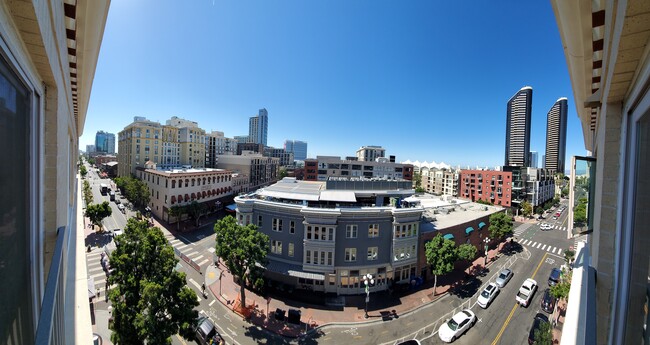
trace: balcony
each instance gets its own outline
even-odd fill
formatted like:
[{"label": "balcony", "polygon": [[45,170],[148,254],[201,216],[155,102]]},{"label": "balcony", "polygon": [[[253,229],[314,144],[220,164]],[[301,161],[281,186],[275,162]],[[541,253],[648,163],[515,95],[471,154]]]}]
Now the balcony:
[{"label": "balcony", "polygon": [[575,260],[573,265],[572,278],[562,335],[561,344],[574,344],[583,345],[596,343],[596,275],[595,270],[591,265],[591,260],[588,243],[580,242],[577,247]]}]

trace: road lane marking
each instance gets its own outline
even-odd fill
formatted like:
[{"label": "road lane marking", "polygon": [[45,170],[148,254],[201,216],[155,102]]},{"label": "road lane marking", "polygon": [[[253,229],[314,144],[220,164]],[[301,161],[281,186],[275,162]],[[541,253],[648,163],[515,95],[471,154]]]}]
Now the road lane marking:
[{"label": "road lane marking", "polygon": [[545,249],[547,246],[545,243],[541,249],[544,250],[545,250]]},{"label": "road lane marking", "polygon": [[202,266],[206,263],[210,261],[209,259],[206,259],[204,260],[197,265]]},{"label": "road lane marking", "polygon": [[556,254],[560,255],[562,253],[562,249],[558,249],[558,253]]},{"label": "road lane marking", "polygon": [[542,245],[542,243],[539,243],[536,248],[538,248],[539,249]]},{"label": "road lane marking", "polygon": [[209,304],[210,308],[216,301],[216,299],[211,302]]},{"label": "road lane marking", "polygon": [[197,256],[199,257],[192,258],[192,260],[197,261],[205,256],[201,255]]},{"label": "road lane marking", "polygon": [[[507,327],[514,313],[518,306],[518,305],[519,304],[515,303],[507,319],[494,340],[491,344],[496,345],[500,339],[500,338]],[[531,278],[533,280],[542,265],[545,261],[548,254],[549,253],[545,253],[534,272]]]}]

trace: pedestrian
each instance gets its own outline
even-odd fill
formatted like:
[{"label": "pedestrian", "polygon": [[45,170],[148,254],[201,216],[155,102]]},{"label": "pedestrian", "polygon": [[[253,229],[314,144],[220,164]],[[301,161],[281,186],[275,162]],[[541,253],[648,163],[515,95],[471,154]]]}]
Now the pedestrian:
[{"label": "pedestrian", "polygon": [[205,293],[205,284],[203,281],[202,286],[202,291],[204,295]]}]

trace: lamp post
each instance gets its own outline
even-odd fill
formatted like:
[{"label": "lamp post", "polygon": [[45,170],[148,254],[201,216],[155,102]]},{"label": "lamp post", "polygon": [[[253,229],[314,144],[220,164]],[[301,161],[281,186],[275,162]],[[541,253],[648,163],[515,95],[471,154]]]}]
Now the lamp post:
[{"label": "lamp post", "polygon": [[488,250],[488,244],[490,240],[489,237],[487,237],[484,239],[485,247],[484,245],[485,251],[484,266],[488,265],[487,264]]},{"label": "lamp post", "polygon": [[221,279],[223,275],[223,271],[220,271],[219,279],[220,285],[220,296],[222,296],[222,290],[221,286],[222,287],[221,283],[222,279]]},{"label": "lamp post", "polygon": [[373,276],[369,273],[363,276],[363,277],[365,288],[366,295],[365,304],[365,313],[364,318],[369,318],[368,311],[369,293],[369,289],[370,285],[374,285],[374,281]]}]

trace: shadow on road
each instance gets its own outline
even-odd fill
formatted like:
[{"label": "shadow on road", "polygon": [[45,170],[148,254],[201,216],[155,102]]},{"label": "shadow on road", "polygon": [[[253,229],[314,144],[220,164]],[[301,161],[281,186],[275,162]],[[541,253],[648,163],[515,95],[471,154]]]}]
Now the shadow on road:
[{"label": "shadow on road", "polygon": [[455,283],[450,290],[450,293],[457,296],[461,298],[468,298],[474,295],[478,290],[482,284],[482,281],[476,277],[472,276],[469,276],[464,279]]},{"label": "shadow on road", "polygon": [[523,251],[523,247],[520,243],[512,241],[509,241],[504,244],[504,246],[500,249],[500,253],[510,256],[514,255]]},{"label": "shadow on road", "polygon": [[108,232],[98,233],[100,232],[94,232],[86,236],[85,242],[85,246],[102,247],[112,241],[112,237],[110,233]]}]

